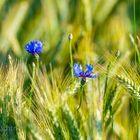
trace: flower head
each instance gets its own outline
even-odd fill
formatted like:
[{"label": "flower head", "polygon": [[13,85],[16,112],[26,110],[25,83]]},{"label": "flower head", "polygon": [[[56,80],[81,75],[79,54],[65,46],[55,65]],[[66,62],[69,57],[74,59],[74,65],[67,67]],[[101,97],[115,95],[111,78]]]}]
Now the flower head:
[{"label": "flower head", "polygon": [[30,41],[27,45],[26,43],[25,49],[27,52],[33,55],[35,55],[43,51],[42,49],[43,45],[43,43],[41,41],[37,40],[33,41]]},{"label": "flower head", "polygon": [[93,66],[91,65],[86,64],[86,69],[85,73],[82,69],[82,66],[76,63],[75,63],[73,67],[74,75],[74,76],[78,78],[79,77],[80,77],[85,80],[87,79],[85,78],[93,78],[93,79],[97,77],[98,76],[94,74],[93,71]]}]

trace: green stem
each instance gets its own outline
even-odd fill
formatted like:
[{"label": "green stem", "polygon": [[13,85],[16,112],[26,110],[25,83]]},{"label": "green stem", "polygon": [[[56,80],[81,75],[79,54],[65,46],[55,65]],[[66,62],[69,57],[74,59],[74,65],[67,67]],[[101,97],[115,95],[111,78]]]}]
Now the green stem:
[{"label": "green stem", "polygon": [[36,70],[36,74],[38,72],[39,68],[39,55],[34,56],[36,57],[37,62],[36,66],[37,64]]},{"label": "green stem", "polygon": [[[35,78],[36,72],[36,67],[35,63],[32,64],[33,67],[32,80],[31,90],[31,94],[32,94],[35,81],[36,81],[36,76]],[[31,95],[31,96],[32,96],[33,95]]]},{"label": "green stem", "polygon": [[136,51],[135,54],[135,65],[136,63],[136,57],[138,52],[137,52],[136,39],[136,20],[135,15],[136,17],[135,12],[135,0],[133,0],[133,23],[134,37],[134,46]]},{"label": "green stem", "polygon": [[36,60],[36,65],[33,61],[32,65],[33,69],[32,77],[32,81],[30,93],[29,102],[29,106],[30,108],[33,94],[34,86],[36,83],[36,76],[38,72],[39,68],[39,55],[38,54],[35,56]]},{"label": "green stem", "polygon": [[110,62],[107,67],[106,77],[105,82],[104,93],[104,97],[105,99],[106,89],[107,91],[108,78],[110,68],[111,64]]},{"label": "green stem", "polygon": [[73,89],[74,79],[73,69],[72,66],[73,68],[73,63],[72,50],[71,39],[69,39],[69,43],[70,51],[70,64],[71,70],[72,82],[72,87]]},{"label": "green stem", "polygon": [[135,4],[135,0],[133,0],[133,16],[134,28],[134,38],[136,42],[136,13],[135,12],[136,8]]},{"label": "green stem", "polygon": [[36,76],[39,69],[39,55],[37,55],[35,56],[36,60],[36,65],[34,62],[32,65],[33,68],[32,79],[31,92],[31,98],[32,96],[34,85],[36,82]]},{"label": "green stem", "polygon": [[4,100],[2,104],[2,125],[1,123],[2,129],[2,137],[4,140],[8,140],[8,131],[7,130],[8,126],[7,121],[8,123],[8,114],[7,110],[8,108],[8,104],[10,101],[10,96],[8,95],[9,93],[8,94],[4,96]]},{"label": "green stem", "polygon": [[111,123],[111,128],[113,134],[113,116],[112,105],[110,105],[110,111]]},{"label": "green stem", "polygon": [[136,65],[136,60],[138,57],[138,61],[140,64],[140,60],[139,56],[140,56],[138,48],[136,42],[136,37],[137,39],[136,34],[136,7],[135,0],[133,0],[133,22],[134,26],[133,24],[134,36],[134,46],[136,51],[135,54],[135,63]]},{"label": "green stem", "polygon": [[3,139],[7,139],[7,110],[6,112],[7,109],[6,104],[7,104],[5,100],[4,99],[4,103],[2,105],[2,135]]},{"label": "green stem", "polygon": [[81,84],[80,93],[80,100],[78,108],[77,106],[77,112],[81,106],[83,98],[84,90],[84,88]]},{"label": "green stem", "polygon": [[[139,51],[137,47],[136,40],[136,2],[137,1],[133,0],[133,15],[134,29],[134,33],[135,47],[136,51],[135,56],[135,65],[136,63],[136,54],[138,58],[138,60],[139,64],[140,62],[140,56],[139,58],[140,54],[139,56]],[[139,111],[138,102],[139,102],[137,97],[136,108],[137,106],[137,118],[139,115]],[[137,137],[140,137],[138,136],[139,134],[139,126],[137,122]],[[137,96],[138,98],[138,93]]]}]

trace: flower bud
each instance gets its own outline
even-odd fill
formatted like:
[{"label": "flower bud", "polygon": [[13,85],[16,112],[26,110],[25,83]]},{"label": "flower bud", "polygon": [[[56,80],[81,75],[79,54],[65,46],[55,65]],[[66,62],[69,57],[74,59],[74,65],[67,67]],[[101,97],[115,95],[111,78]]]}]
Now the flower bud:
[{"label": "flower bud", "polygon": [[71,40],[73,39],[73,35],[71,33],[68,35],[68,39]]}]

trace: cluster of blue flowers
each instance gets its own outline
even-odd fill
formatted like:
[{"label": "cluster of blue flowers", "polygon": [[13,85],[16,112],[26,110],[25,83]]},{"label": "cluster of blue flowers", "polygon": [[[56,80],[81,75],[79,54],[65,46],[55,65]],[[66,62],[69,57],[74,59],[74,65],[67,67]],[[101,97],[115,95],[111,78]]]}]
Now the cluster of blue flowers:
[{"label": "cluster of blue flowers", "polygon": [[[93,79],[97,77],[98,76],[94,74],[93,71],[93,66],[89,64],[86,64],[86,71],[84,72],[81,65],[80,65],[76,63],[75,63],[73,67],[72,66],[73,70],[73,73],[76,78],[77,78],[81,77],[82,79],[82,80],[86,81],[86,78],[91,78]],[[33,41],[30,41],[27,45],[26,43],[25,49],[27,52],[33,55],[37,55],[37,54],[42,52],[43,50],[43,43],[41,41],[37,40]]]}]

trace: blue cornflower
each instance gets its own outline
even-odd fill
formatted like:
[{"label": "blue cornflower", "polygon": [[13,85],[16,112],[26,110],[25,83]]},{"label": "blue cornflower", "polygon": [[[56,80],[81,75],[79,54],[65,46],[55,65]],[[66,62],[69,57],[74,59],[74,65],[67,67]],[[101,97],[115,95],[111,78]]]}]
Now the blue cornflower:
[{"label": "blue cornflower", "polygon": [[[97,76],[98,75],[94,74],[93,69],[93,65],[87,64],[86,65],[86,71],[83,71],[82,66],[76,63],[75,63],[73,67],[72,66],[73,70],[73,73],[76,78],[81,77],[82,78],[81,80],[81,84],[80,88],[81,86],[80,90],[81,88],[81,93],[84,93],[84,86],[86,82],[86,78],[92,78],[93,79],[97,77]],[[83,94],[80,94],[80,102],[78,107],[77,110],[80,108],[82,102],[83,96]]]},{"label": "blue cornflower", "polygon": [[27,45],[26,43],[25,49],[27,52],[33,55],[36,55],[44,50],[42,50],[43,44],[42,42],[38,40],[33,40],[35,41],[30,41]]},{"label": "blue cornflower", "polygon": [[78,78],[79,77],[81,77],[85,82],[86,78],[92,78],[93,79],[97,77],[97,75],[93,73],[93,66],[89,64],[86,64],[86,69],[85,73],[82,69],[81,65],[80,65],[76,63],[75,63],[73,67],[74,72],[74,76]]}]

